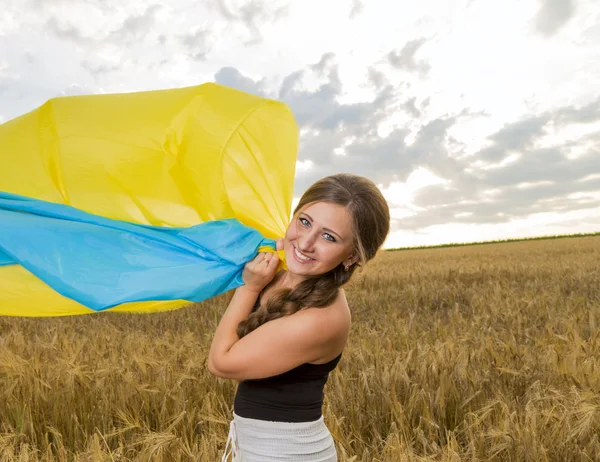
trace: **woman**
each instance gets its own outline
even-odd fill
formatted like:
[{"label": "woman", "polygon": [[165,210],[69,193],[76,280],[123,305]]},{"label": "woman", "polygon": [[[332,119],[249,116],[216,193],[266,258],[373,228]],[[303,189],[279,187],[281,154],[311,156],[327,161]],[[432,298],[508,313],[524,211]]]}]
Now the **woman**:
[{"label": "woman", "polygon": [[323,391],[329,372],[335,368],[340,359],[349,334],[351,314],[342,288],[357,268],[373,258],[387,236],[389,229],[389,208],[379,189],[369,179],[349,174],[338,174],[321,179],[309,188],[298,203],[284,239],[277,240],[278,251],[284,249],[288,271],[276,272],[280,258],[274,253],[262,253],[246,264],[242,275],[245,285],[237,289],[216,331],[209,354],[208,365],[210,372],[218,377],[240,380],[235,398],[233,419],[223,460],[228,460],[230,443],[233,460],[254,461],[337,461],[337,455],[332,437],[324,422],[322,414]]}]

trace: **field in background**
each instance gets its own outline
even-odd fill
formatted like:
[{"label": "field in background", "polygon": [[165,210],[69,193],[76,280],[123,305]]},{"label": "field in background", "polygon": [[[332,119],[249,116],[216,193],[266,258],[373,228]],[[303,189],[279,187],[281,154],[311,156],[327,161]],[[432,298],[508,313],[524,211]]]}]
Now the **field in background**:
[{"label": "field in background", "polygon": [[562,235],[549,235],[536,237],[507,239],[503,240],[470,242],[466,243],[449,243],[433,245],[414,246],[388,249],[390,251],[397,251],[408,250],[425,249],[444,248],[462,246],[484,245],[502,243],[509,243],[530,241],[543,240],[559,239],[579,237],[585,237],[600,236],[600,232],[594,233],[585,233]]},{"label": "field in background", "polygon": [[[351,337],[337,369],[331,374],[326,389],[325,420],[334,437],[341,461],[469,461],[473,460],[538,461],[600,460],[600,236],[439,249],[383,253],[347,290],[354,318]],[[140,461],[219,460],[228,429],[236,383],[212,377],[206,370],[206,358],[212,335],[229,298],[224,296],[174,312],[149,315],[106,314],[60,319],[0,319],[0,461]]]}]

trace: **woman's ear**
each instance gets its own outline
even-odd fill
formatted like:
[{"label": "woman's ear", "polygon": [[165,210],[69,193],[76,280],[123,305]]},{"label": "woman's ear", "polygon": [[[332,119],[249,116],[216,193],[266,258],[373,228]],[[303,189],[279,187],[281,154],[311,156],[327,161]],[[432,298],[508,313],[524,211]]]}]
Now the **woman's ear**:
[{"label": "woman's ear", "polygon": [[349,267],[356,263],[359,259],[359,257],[355,255],[347,258],[343,263],[345,267]]}]

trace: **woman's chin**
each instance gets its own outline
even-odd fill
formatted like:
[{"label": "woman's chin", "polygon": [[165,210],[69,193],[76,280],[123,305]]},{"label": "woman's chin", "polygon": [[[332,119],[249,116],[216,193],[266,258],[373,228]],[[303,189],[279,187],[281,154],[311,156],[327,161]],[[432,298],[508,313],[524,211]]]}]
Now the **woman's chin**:
[{"label": "woman's chin", "polygon": [[288,262],[288,268],[294,272],[294,273],[301,274],[306,274],[311,273],[313,268],[312,265],[300,263],[294,260],[290,266],[290,262]]}]

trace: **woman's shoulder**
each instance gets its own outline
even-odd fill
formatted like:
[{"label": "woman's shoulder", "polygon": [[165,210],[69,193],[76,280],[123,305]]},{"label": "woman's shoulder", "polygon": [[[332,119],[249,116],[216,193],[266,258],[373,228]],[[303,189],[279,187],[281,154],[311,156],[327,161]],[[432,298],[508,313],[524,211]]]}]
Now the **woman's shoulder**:
[{"label": "woman's shoulder", "polygon": [[320,316],[327,317],[340,318],[339,321],[345,320],[350,322],[351,318],[351,314],[347,299],[343,288],[339,288],[337,296],[333,303],[326,307],[306,307],[301,309],[300,311],[310,311],[310,312]]},{"label": "woman's shoulder", "polygon": [[344,293],[340,288],[340,292],[334,303],[327,307],[323,308],[316,308],[308,307],[302,310],[304,316],[312,316],[317,322],[321,331],[328,331],[321,334],[329,338],[328,345],[322,356],[318,359],[310,362],[313,364],[321,364],[326,363],[339,356],[342,352],[347,342],[349,334],[351,322],[351,313]]}]

